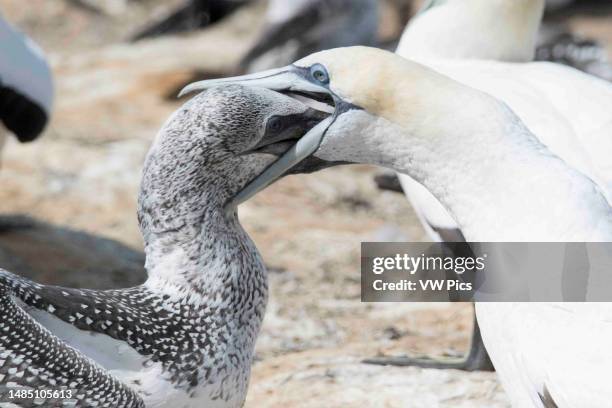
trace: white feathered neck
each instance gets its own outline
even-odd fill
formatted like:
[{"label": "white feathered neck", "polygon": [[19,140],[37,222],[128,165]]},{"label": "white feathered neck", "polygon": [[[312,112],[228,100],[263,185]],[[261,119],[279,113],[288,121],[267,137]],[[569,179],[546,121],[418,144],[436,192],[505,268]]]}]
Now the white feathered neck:
[{"label": "white feathered neck", "polygon": [[[337,95],[364,109],[341,115],[328,131],[316,156],[326,160],[344,160],[381,165],[409,175],[425,186],[454,216],[467,239],[475,241],[603,241],[612,239],[612,215],[609,205],[595,184],[549,151],[506,105],[486,94],[460,84],[427,68],[385,52],[357,47],[317,53],[301,63],[316,61],[325,65],[330,72],[330,87]],[[353,71],[349,65],[364,66],[363,60],[377,60],[367,70]]]}]

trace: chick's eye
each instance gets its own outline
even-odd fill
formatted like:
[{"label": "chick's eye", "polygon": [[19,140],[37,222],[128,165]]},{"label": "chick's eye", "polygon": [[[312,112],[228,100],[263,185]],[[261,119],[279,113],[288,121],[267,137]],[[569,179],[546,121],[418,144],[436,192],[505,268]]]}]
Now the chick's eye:
[{"label": "chick's eye", "polygon": [[280,131],[282,124],[280,118],[276,117],[272,117],[268,122],[267,127],[269,131],[276,132]]},{"label": "chick's eye", "polygon": [[312,67],[311,72],[313,78],[317,81],[323,84],[327,84],[329,81],[329,77],[326,69],[322,66],[318,64]]}]

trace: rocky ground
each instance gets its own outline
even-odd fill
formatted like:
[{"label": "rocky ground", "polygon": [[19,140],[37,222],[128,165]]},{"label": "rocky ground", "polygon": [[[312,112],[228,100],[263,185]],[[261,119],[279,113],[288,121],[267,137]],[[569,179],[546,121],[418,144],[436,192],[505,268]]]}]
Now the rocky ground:
[{"label": "rocky ground", "polygon": [[[38,221],[28,230],[0,233],[0,266],[48,283],[105,288],[134,285],[144,280],[142,243],[135,216],[137,192],[143,160],[156,131],[180,102],[174,98],[177,89],[192,78],[229,72],[258,31],[261,6],[247,7],[226,21],[200,33],[162,38],[133,44],[122,42],[152,13],[162,13],[177,2],[131,1],[121,13],[111,10],[101,14],[68,0],[32,0],[26,8],[21,0],[0,0],[2,13],[33,36],[49,54],[55,74],[57,97],[53,121],[42,139],[28,146],[10,142],[3,155],[0,176],[0,214],[25,214]],[[467,347],[471,312],[470,305],[420,304],[365,304],[360,302],[359,248],[362,240],[425,240],[424,234],[406,200],[394,193],[378,192],[371,178],[377,170],[364,166],[331,169],[314,175],[287,177],[241,207],[240,217],[269,265],[271,296],[258,346],[247,407],[508,407],[494,374],[380,367],[362,364],[361,359],[380,354],[430,353],[456,355]],[[609,21],[594,16],[582,16],[573,23],[590,34],[612,38]]]}]

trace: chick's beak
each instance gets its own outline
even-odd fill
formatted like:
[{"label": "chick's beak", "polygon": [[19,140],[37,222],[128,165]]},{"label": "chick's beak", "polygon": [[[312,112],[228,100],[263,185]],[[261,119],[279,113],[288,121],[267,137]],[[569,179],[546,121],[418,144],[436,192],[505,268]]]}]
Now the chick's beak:
[{"label": "chick's beak", "polygon": [[333,122],[331,117],[322,121],[301,138],[277,160],[273,163],[257,177],[253,180],[243,189],[227,204],[226,209],[231,212],[240,204],[253,196],[281,177],[296,165],[306,158],[314,153],[318,148],[328,127]]},{"label": "chick's beak", "polygon": [[286,124],[283,131],[279,133],[266,132],[258,143],[251,149],[244,154],[259,153],[266,153],[281,156],[290,149],[293,144],[315,126],[324,119],[330,116],[330,114],[310,108],[300,114],[294,114],[285,116],[279,119]]}]

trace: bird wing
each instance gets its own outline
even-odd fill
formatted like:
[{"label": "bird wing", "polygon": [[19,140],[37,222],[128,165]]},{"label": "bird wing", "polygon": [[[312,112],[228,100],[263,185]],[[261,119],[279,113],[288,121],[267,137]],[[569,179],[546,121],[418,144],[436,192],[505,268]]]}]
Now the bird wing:
[{"label": "bird wing", "polygon": [[[156,377],[168,378],[177,388],[198,382],[199,370],[205,357],[204,351],[213,352],[207,330],[210,310],[205,304],[202,310],[195,310],[185,305],[167,302],[161,297],[143,286],[119,290],[89,290],[58,287],[38,284],[0,269],[0,284],[4,284],[37,322],[51,330],[57,336],[126,381],[143,372],[157,372]],[[136,380],[133,386],[140,386]]]},{"label": "bird wing", "polygon": [[[45,406],[58,406],[67,400],[73,400],[81,405],[96,406],[104,403],[119,407],[144,407],[144,403],[137,394],[108,373],[101,367],[78,351],[68,345],[36,321],[19,306],[9,287],[2,282],[0,286],[0,391],[0,405],[17,402],[8,391],[25,387],[38,390],[68,390],[70,394],[52,395],[44,399]],[[34,406],[34,398],[27,398],[19,401],[19,406],[27,407]]]},{"label": "bird wing", "polygon": [[409,200],[430,239],[436,242],[458,242],[465,241],[457,223],[454,219],[437,199],[421,184],[409,176],[404,174],[398,174],[399,181],[405,194]]},{"label": "bird wing", "polygon": [[[609,368],[612,364],[612,354],[609,347],[609,340],[612,336],[612,309],[608,303],[476,303],[476,310],[486,345],[495,345],[488,348],[503,386],[511,397],[513,406],[576,407],[580,406],[591,407],[608,406],[610,399]],[[512,327],[513,336],[507,337],[507,327]],[[549,405],[542,405],[545,400]]]},{"label": "bird wing", "polygon": [[143,306],[152,295],[145,293],[138,288],[125,291],[102,291],[73,289],[38,284],[0,269],[0,283],[9,288],[16,301],[29,316],[67,344],[75,348],[108,370],[120,370],[135,371],[140,370],[148,358],[152,356],[153,340],[147,337],[153,326],[150,310]]}]

